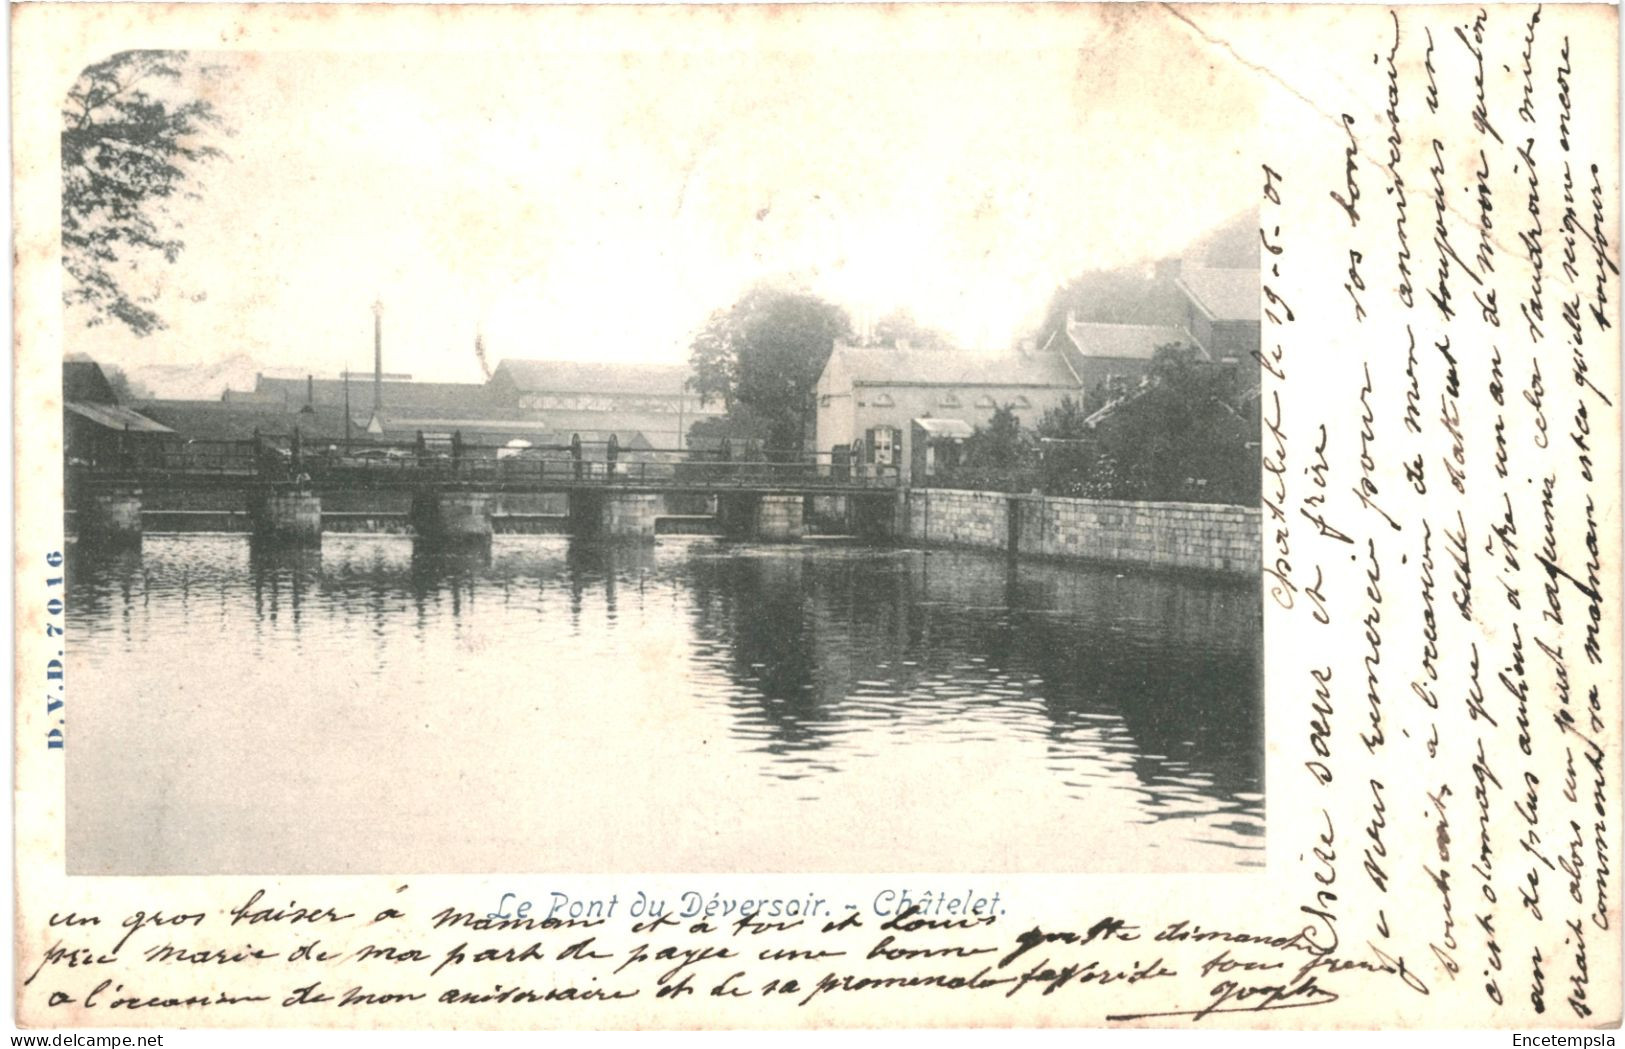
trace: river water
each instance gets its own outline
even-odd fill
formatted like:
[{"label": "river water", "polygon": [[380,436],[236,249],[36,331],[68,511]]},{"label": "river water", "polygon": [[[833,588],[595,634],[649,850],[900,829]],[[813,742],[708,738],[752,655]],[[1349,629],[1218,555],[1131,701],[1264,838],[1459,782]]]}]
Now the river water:
[{"label": "river water", "polygon": [[320,552],[262,552],[240,535],[147,535],[139,553],[75,551],[69,562],[67,857],[71,873],[185,873],[893,871],[1125,872],[1230,870],[1263,865],[1263,733],[1260,600],[1256,584],[1110,568],[1021,563],[976,553],[888,549],[823,542],[771,547],[674,536],[634,549],[577,544],[562,536],[496,536],[489,558],[415,559],[410,537],[327,535]]}]

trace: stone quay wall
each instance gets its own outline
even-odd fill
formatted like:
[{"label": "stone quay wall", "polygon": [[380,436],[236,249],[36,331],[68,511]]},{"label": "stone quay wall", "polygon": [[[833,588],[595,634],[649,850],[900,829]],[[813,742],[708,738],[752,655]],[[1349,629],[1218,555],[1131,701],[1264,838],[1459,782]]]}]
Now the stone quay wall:
[{"label": "stone quay wall", "polygon": [[960,490],[915,488],[907,492],[901,540],[912,543],[1004,550],[1027,556],[1125,563],[1155,567],[1257,575],[1261,567],[1261,512],[1258,508],[1202,503],[1163,503],[1082,499]]}]

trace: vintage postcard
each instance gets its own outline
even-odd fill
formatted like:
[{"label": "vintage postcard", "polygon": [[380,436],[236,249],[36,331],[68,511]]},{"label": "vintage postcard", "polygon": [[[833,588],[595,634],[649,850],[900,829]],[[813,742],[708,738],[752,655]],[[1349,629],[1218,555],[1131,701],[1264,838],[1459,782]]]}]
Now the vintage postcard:
[{"label": "vintage postcard", "polygon": [[24,1028],[1617,1027],[1621,1017],[1619,18],[1614,6],[889,5],[572,7],[36,4],[12,6],[16,477],[15,1019]]}]

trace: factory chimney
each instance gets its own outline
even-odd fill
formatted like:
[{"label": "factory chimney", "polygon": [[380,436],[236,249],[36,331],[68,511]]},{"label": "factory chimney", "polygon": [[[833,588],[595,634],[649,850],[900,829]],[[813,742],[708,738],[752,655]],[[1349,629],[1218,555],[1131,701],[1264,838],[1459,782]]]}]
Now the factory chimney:
[{"label": "factory chimney", "polygon": [[373,409],[373,415],[375,419],[381,418],[382,351],[381,346],[381,320],[383,309],[383,305],[380,299],[373,304],[373,310],[375,318],[374,343],[375,355],[375,369],[373,389],[374,398]]}]

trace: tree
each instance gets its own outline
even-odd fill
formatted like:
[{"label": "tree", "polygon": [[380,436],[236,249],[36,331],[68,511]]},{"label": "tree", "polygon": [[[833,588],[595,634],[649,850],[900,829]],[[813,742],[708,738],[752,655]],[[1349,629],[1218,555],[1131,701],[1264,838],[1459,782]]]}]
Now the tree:
[{"label": "tree", "polygon": [[1101,425],[1103,454],[1114,464],[1123,497],[1159,500],[1202,499],[1246,502],[1257,499],[1258,455],[1251,441],[1257,436],[1256,400],[1240,407],[1233,403],[1232,369],[1200,360],[1192,350],[1176,345],[1159,348],[1153,361],[1151,385],[1126,403]]},{"label": "tree", "polygon": [[875,324],[872,342],[878,346],[896,349],[905,348],[933,350],[946,350],[951,348],[951,340],[942,332],[918,322],[907,307],[901,307],[893,310]]},{"label": "tree", "polygon": [[1039,437],[1054,440],[1078,440],[1088,437],[1090,432],[1086,421],[1088,413],[1084,403],[1070,396],[1064,396],[1058,405],[1045,411],[1036,428]]},{"label": "tree", "polygon": [[1040,442],[1040,470],[1044,489],[1054,494],[1069,495],[1083,495],[1082,483],[1093,473],[1099,453],[1093,432],[1087,422],[1091,407],[1084,401],[1067,395],[1056,406],[1046,410],[1035,429]]},{"label": "tree", "polygon": [[702,418],[690,425],[687,435],[687,447],[698,450],[714,450],[720,448],[725,440],[739,449],[743,449],[751,444],[766,445],[769,429],[767,422],[750,409],[736,403],[727,415]]},{"label": "tree", "polygon": [[1053,293],[1037,336],[1040,345],[1065,327],[1069,312],[1082,322],[1125,323],[1155,325],[1183,324],[1184,299],[1172,281],[1150,274],[1128,269],[1088,271],[1070,279]]},{"label": "tree", "polygon": [[156,255],[173,264],[184,247],[164,202],[179,196],[193,196],[199,166],[224,154],[202,138],[210,130],[224,127],[209,100],[174,98],[187,65],[186,52],[129,50],[87,67],[68,92],[62,109],[62,238],[66,304],[88,307],[92,326],[113,318],[141,337],[166,326],[149,304],[151,297],[132,284],[141,260]]},{"label": "tree", "polygon": [[802,447],[813,391],[837,339],[848,338],[852,327],[844,310],[808,293],[761,286],[748,292],[730,308],[714,312],[691,344],[692,377],[689,384],[705,404],[720,400],[736,423],[749,422],[749,432],[772,450],[795,451]]},{"label": "tree", "polygon": [[103,365],[103,372],[119,404],[128,405],[134,401],[146,399],[151,396],[150,391],[144,386],[129,379],[128,375],[119,367],[112,365]]},{"label": "tree", "polygon": [[696,335],[690,347],[690,361],[693,374],[687,383],[700,397],[703,405],[719,400],[727,411],[733,413],[735,392],[738,384],[738,343],[740,338],[735,317],[736,307],[713,311],[705,325]]},{"label": "tree", "polygon": [[968,466],[981,471],[1013,472],[1031,463],[1034,448],[1031,436],[1024,430],[1012,404],[1008,404],[995,409],[986,426],[978,426],[965,443],[965,458]]}]

